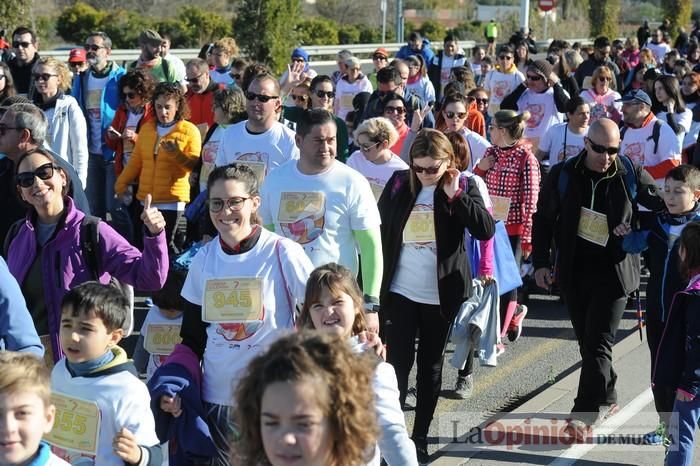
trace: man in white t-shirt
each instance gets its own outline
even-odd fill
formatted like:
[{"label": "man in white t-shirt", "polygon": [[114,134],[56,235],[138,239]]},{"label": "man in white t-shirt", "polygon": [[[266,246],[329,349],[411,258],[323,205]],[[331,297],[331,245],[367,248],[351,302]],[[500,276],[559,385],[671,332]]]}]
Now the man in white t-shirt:
[{"label": "man in white t-shirt", "polygon": [[657,29],[652,36],[651,41],[646,44],[639,44],[644,48],[650,50],[654,56],[656,60],[657,65],[662,65],[664,58],[667,53],[671,51],[671,46],[663,40],[663,30]]},{"label": "man in white t-shirt", "polygon": [[86,58],[90,69],[74,78],[71,92],[78,102],[86,118],[88,130],[88,172],[85,190],[90,203],[92,214],[105,219],[107,213],[116,207],[113,188],[116,180],[114,165],[115,152],[105,144],[105,135],[123,98],[120,94],[118,83],[126,70],[110,59],[112,42],[106,33],[98,31],[90,34],[85,41]]},{"label": "man in white t-shirt", "polygon": [[590,106],[580,96],[576,96],[569,101],[567,105],[567,115],[568,121],[555,126],[545,133],[544,137],[540,139],[539,146],[536,156],[543,166],[550,167],[577,155],[585,149],[585,138],[588,132],[588,126],[590,118]]},{"label": "man in white t-shirt", "polygon": [[667,123],[657,119],[651,111],[652,100],[643,90],[633,90],[624,95],[621,100],[625,126],[621,131],[620,153],[630,158],[632,162],[643,167],[656,181],[659,186],[663,186],[667,172],[680,164],[681,158],[680,142],[671,128]]},{"label": "man in white t-shirt", "polygon": [[521,84],[510,94],[503,99],[500,109],[513,109],[519,113],[526,111],[530,112],[530,117],[527,121],[523,137],[531,142],[533,149],[539,148],[539,141],[551,127],[564,121],[564,113],[570,97],[560,84],[558,76],[553,71],[552,65],[547,60],[536,60],[528,65],[525,83]]},{"label": "man in white t-shirt", "polygon": [[294,132],[279,122],[279,114],[282,110],[279,81],[269,74],[261,74],[253,80],[245,93],[248,120],[233,125],[227,128],[221,139],[216,158],[216,166],[228,165],[234,162],[248,164],[262,179],[273,170],[290,160],[299,158],[299,151],[296,145]]},{"label": "man in white t-shirt", "polygon": [[262,188],[260,213],[265,227],[301,244],[315,267],[331,262],[344,265],[357,274],[359,268],[358,251],[362,258],[362,280],[365,297],[368,325],[371,330],[378,331],[378,319],[376,313],[383,269],[380,230],[380,216],[368,181],[358,172],[335,160],[337,127],[333,115],[326,110],[316,109],[304,113],[297,123],[296,143],[300,151],[300,160],[287,163],[270,174]]}]

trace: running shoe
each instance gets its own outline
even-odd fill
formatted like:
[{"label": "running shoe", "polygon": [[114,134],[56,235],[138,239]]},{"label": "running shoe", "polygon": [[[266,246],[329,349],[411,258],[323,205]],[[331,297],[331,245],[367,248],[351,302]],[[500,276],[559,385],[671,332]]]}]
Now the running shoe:
[{"label": "running shoe", "polygon": [[406,399],[405,399],[403,408],[404,410],[408,410],[415,409],[417,401],[416,394],[416,388],[414,387],[410,387],[407,391]]},{"label": "running shoe", "polygon": [[471,398],[473,391],[473,380],[472,373],[464,377],[458,377],[456,383],[454,391],[455,398],[464,400],[465,399]]},{"label": "running shoe", "polygon": [[521,335],[522,331],[522,324],[524,319],[527,314],[528,310],[527,306],[520,304],[516,308],[516,310],[513,316],[507,332],[507,337],[510,342],[514,342],[518,340]]}]

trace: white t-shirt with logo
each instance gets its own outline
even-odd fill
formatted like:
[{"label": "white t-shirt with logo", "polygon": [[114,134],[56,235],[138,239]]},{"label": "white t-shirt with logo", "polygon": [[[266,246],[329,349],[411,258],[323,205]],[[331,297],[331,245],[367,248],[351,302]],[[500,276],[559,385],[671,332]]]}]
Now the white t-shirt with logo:
[{"label": "white t-shirt with logo", "polygon": [[549,154],[548,159],[549,165],[553,166],[558,163],[577,155],[585,148],[585,144],[584,139],[588,132],[588,128],[581,134],[574,133],[568,127],[568,123],[564,123],[553,126],[549,131],[548,130],[540,140],[538,150]]},{"label": "white t-shirt with logo", "polygon": [[379,228],[381,221],[376,202],[367,179],[355,170],[335,160],[331,167],[323,173],[315,175],[306,175],[300,172],[296,161],[292,161],[273,171],[267,178],[261,190],[262,201],[259,211],[265,225],[274,225],[276,232],[301,244],[316,268],[333,261],[347,267],[355,274],[359,271],[358,252],[353,232]]},{"label": "white t-shirt with logo", "polygon": [[373,91],[373,86],[367,77],[363,75],[353,83],[349,83],[345,78],[339,80],[336,86],[336,96],[334,102],[335,115],[343,121],[349,112],[354,110],[352,102],[355,96],[362,92],[367,92],[371,94]]},{"label": "white t-shirt with logo", "polygon": [[[159,306],[152,305],[141,327],[140,334],[143,338],[144,342],[144,347],[148,352],[149,344],[149,329],[156,329],[152,326],[167,326],[172,327],[174,331],[181,327],[182,321],[182,315],[173,319],[164,316],[160,311]],[[161,366],[163,362],[167,359],[168,355],[163,354],[149,353],[146,376],[147,381],[151,379],[157,368]],[[176,334],[180,334],[179,329]]]},{"label": "white t-shirt with logo", "polygon": [[[243,302],[242,294],[247,293],[248,313],[242,313],[238,321],[211,322],[206,329],[207,341],[203,358],[203,378],[202,397],[204,401],[232,407],[235,388],[251,360],[261,353],[285,331],[292,331],[294,327],[295,305],[303,301],[307,280],[313,268],[309,260],[298,245],[267,230],[263,229],[256,245],[249,251],[233,255],[225,254],[217,237],[201,248],[193,259],[181,295],[192,304],[204,307],[207,282],[210,290],[227,289],[223,296],[225,304],[236,298]],[[213,308],[216,304],[216,291],[211,291],[208,301]],[[249,298],[252,296],[262,296],[261,301]]]},{"label": "white t-shirt with logo", "polygon": [[[418,195],[410,216],[404,228],[403,238],[396,238],[397,241],[404,241],[401,250],[395,274],[390,287],[390,291],[401,295],[417,303],[436,305],[440,304],[438,292],[437,271],[437,251],[434,233],[434,199],[436,186],[423,187]],[[413,242],[407,235],[407,230],[412,229],[412,221],[420,222],[421,231],[432,228],[432,240]],[[422,212],[431,214],[414,219],[414,214]],[[417,271],[424,271],[427,273],[417,273]]]},{"label": "white t-shirt with logo", "polygon": [[295,142],[295,133],[281,123],[277,122],[268,130],[260,134],[250,133],[246,128],[247,121],[242,121],[226,128],[220,140],[216,157],[216,166],[222,166],[230,164],[235,161],[248,162],[253,167],[262,167],[266,176],[275,169],[289,161],[299,159],[299,151]]},{"label": "white t-shirt with logo", "polygon": [[405,170],[409,169],[409,165],[398,156],[394,154],[388,162],[381,164],[376,164],[367,160],[361,151],[357,150],[346,160],[346,165],[354,169],[364,176],[369,182],[373,194],[376,200],[378,200],[387,182],[394,172],[400,170]]},{"label": "white t-shirt with logo", "polygon": [[[625,129],[620,148],[620,152],[628,157],[636,164],[645,167],[653,167],[667,160],[680,160],[681,156],[680,144],[678,139],[669,125],[664,122],[661,125],[657,152],[654,151],[653,131],[654,123],[657,119],[655,117],[641,128],[634,128],[628,127]],[[661,187],[664,181],[665,175],[655,180]]]},{"label": "white t-shirt with logo", "polygon": [[[137,114],[127,110],[127,121],[125,126],[125,130],[131,130],[137,132],[138,125],[144,115],[143,112]],[[134,149],[135,145],[134,143],[128,140],[123,140],[123,165],[126,166],[131,155]]]},{"label": "white t-shirt with logo", "polygon": [[87,92],[85,102],[88,118],[89,140],[88,151],[92,154],[102,154],[102,125],[101,118],[102,98],[103,92],[109,78],[109,76],[102,78],[97,78],[93,76],[92,72],[88,71]]},{"label": "white t-shirt with logo", "polygon": [[489,93],[489,100],[488,113],[492,118],[496,112],[500,109],[500,105],[504,98],[514,91],[519,85],[525,81],[525,77],[521,72],[517,70],[513,73],[504,73],[495,69],[487,73],[483,86]]},{"label": "white t-shirt with logo", "polygon": [[517,101],[518,112],[529,111],[531,115],[527,121],[523,137],[532,142],[533,147],[538,147],[539,141],[543,136],[551,127],[564,121],[564,115],[558,112],[555,105],[553,88],[549,87],[545,92],[539,93],[527,89]]},{"label": "white t-shirt with logo", "polygon": [[219,146],[227,125],[218,125],[202,148],[202,165],[199,176],[200,191],[206,190],[208,177],[215,167]]}]

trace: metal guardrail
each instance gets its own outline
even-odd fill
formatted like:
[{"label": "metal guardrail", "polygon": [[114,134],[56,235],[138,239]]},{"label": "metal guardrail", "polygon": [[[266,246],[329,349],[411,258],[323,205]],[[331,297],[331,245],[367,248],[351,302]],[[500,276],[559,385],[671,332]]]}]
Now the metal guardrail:
[{"label": "metal guardrail", "polygon": [[[396,52],[407,43],[346,44],[342,45],[303,46],[312,58],[317,56],[320,60],[313,60],[314,65],[321,66],[328,66],[335,65],[335,55],[341,50],[345,49],[359,55],[370,55],[378,48],[383,47],[391,54]],[[111,58],[118,63],[127,64],[139,58],[140,49],[112,49]],[[199,55],[200,49],[171,49],[173,54],[186,62]],[[41,50],[40,55],[45,56],[51,56],[64,61],[68,61],[69,50]],[[477,45],[485,45],[469,40],[463,40],[458,42],[468,56],[472,55],[470,50]],[[570,43],[579,42],[583,45],[591,45],[593,41],[587,37],[582,39],[567,39]],[[539,50],[547,49],[552,39],[544,41],[537,41],[536,45]],[[372,64],[371,58],[360,58],[362,64]]]}]

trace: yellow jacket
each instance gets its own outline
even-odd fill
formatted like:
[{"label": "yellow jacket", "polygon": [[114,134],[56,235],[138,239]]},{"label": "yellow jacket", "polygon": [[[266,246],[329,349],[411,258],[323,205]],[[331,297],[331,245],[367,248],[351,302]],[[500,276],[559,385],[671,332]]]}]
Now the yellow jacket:
[{"label": "yellow jacket", "polygon": [[[190,202],[190,195],[189,174],[196,165],[201,153],[201,135],[196,126],[189,122],[184,120],[177,122],[169,133],[161,139],[157,132],[155,119],[144,124],[139,131],[137,142],[127,164],[115,182],[115,192],[120,195],[125,192],[128,184],[137,181],[139,185],[136,198],[143,201],[150,192],[153,203],[180,202]],[[174,152],[167,152],[160,143],[164,141],[175,141],[180,151]]]}]

